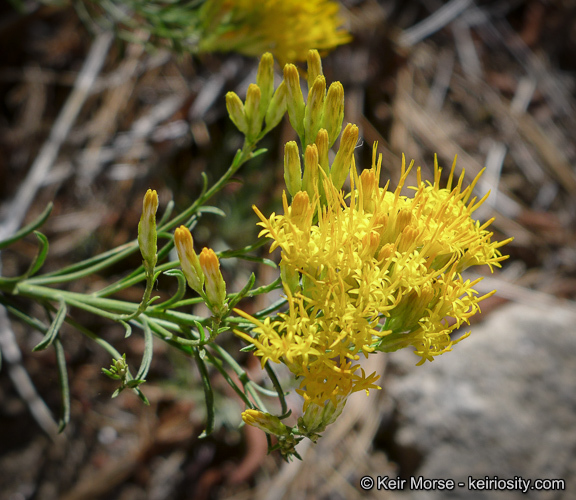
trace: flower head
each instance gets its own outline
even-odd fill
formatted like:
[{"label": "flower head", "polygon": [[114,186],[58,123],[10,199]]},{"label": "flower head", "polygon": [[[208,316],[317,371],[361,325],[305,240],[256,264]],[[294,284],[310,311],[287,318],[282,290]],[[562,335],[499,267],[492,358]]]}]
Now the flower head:
[{"label": "flower head", "polygon": [[[348,396],[353,392],[377,388],[377,374],[367,375],[360,366],[359,359],[375,351],[392,351],[411,345],[423,362],[452,349],[450,333],[479,311],[479,302],[491,294],[480,296],[473,288],[477,281],[464,280],[460,273],[471,265],[499,266],[505,258],[498,249],[510,240],[493,243],[489,223],[481,224],[470,216],[483,201],[471,198],[472,186],[463,187],[463,173],[453,187],[454,165],[446,188],[440,185],[441,168],[435,163],[434,183],[422,181],[419,169],[412,196],[401,195],[410,168],[403,162],[399,186],[393,191],[379,185],[382,157],[377,158],[375,145],[372,166],[358,177],[351,169],[352,189],[348,196],[341,192],[343,173],[323,177],[325,204],[317,193],[297,192],[290,206],[284,194],[284,213],[266,217],[255,207],[263,229],[260,234],[272,240],[271,251],[280,247],[282,276],[289,309],[275,318],[261,321],[243,312],[237,312],[254,324],[253,337],[241,332],[235,332],[256,346],[255,354],[263,361],[284,362],[300,381],[299,393],[304,397],[304,425],[319,432],[332,416],[321,417],[320,408],[332,407],[331,415],[339,414]],[[348,147],[344,146],[344,164],[349,165]],[[349,129],[355,134],[345,142],[354,144],[357,130]]]},{"label": "flower head", "polygon": [[257,56],[269,50],[282,63],[305,60],[309,49],[327,50],[349,42],[351,38],[349,34],[342,26],[338,2],[331,0],[206,0],[200,11],[202,34],[199,41],[199,51],[235,51],[251,56]]}]

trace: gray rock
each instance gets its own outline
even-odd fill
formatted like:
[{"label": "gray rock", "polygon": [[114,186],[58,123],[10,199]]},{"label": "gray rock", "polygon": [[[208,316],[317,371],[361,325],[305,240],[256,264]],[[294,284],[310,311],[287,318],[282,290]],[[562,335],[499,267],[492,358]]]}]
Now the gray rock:
[{"label": "gray rock", "polygon": [[[400,449],[416,449],[422,454],[422,462],[414,474],[429,479],[442,478],[455,480],[456,485],[452,491],[414,491],[408,481],[402,495],[414,500],[454,498],[479,499],[553,499],[576,498],[576,313],[562,308],[536,309],[521,305],[508,305],[490,315],[485,323],[471,327],[472,334],[450,352],[420,367],[414,367],[414,354],[398,352],[389,359],[405,374],[393,378],[388,387],[397,404],[399,426],[395,438]],[[482,480],[487,476],[491,479],[529,479],[550,478],[566,480],[566,491],[537,491],[531,488],[525,495],[518,491],[478,491],[468,488],[469,477]]]}]

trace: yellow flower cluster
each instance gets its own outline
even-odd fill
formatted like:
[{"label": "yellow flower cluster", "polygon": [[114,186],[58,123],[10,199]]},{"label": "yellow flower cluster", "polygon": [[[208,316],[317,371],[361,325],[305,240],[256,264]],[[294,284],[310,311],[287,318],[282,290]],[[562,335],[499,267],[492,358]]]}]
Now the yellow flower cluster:
[{"label": "yellow flower cluster", "polygon": [[204,3],[200,11],[200,18],[203,33],[199,41],[199,51],[204,52],[223,51],[236,51],[249,56],[257,56],[269,50],[282,63],[301,60],[305,60],[309,49],[313,48],[325,50],[347,43],[351,40],[351,35],[342,27],[342,20],[339,15],[339,3],[332,0],[209,0]]},{"label": "yellow flower cluster", "polygon": [[241,315],[254,323],[256,338],[236,332],[255,346],[263,364],[268,360],[285,363],[301,381],[299,392],[305,399],[304,410],[311,404],[323,407],[329,402],[336,408],[342,407],[348,395],[357,391],[375,388],[376,374],[366,375],[358,363],[360,355],[412,346],[423,362],[450,350],[453,344],[449,334],[479,311],[479,302],[491,294],[479,296],[473,287],[478,281],[464,280],[460,273],[469,266],[487,264],[492,268],[505,258],[498,249],[509,241],[493,242],[487,228],[492,221],[482,224],[470,217],[485,199],[471,198],[473,185],[463,188],[463,173],[454,185],[454,164],[445,188],[440,186],[441,169],[435,164],[434,183],[423,182],[419,168],[413,196],[403,196],[401,192],[410,169],[403,163],[400,183],[394,191],[379,186],[382,157],[377,157],[375,144],[372,167],[358,177],[352,168],[352,191],[347,197],[335,187],[331,177],[323,176],[324,203],[317,189],[314,198],[304,191],[297,192],[290,205],[284,193],[284,214],[266,217],[255,207],[263,228],[260,234],[273,240],[271,251],[281,247],[281,272],[290,310],[274,319],[259,320],[239,311]]}]

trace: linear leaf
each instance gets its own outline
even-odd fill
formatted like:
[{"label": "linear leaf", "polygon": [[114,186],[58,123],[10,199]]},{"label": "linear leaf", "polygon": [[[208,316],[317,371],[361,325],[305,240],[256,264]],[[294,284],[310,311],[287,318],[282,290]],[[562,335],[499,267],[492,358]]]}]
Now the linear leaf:
[{"label": "linear leaf", "polygon": [[66,363],[65,354],[62,344],[59,338],[54,339],[54,347],[56,352],[57,364],[59,376],[59,381],[62,398],[62,415],[59,422],[58,432],[61,433],[69,423],[70,419],[70,393],[68,376]]},{"label": "linear leaf", "polygon": [[42,213],[33,221],[19,230],[12,236],[4,240],[0,241],[0,249],[4,248],[24,237],[29,234],[36,229],[44,224],[51,212],[53,207],[53,203],[49,203]]},{"label": "linear leaf", "polygon": [[33,348],[34,352],[46,349],[49,346],[53,343],[56,338],[61,327],[66,317],[67,309],[66,304],[63,299],[60,299],[60,307],[53,321],[43,339],[40,343]]}]

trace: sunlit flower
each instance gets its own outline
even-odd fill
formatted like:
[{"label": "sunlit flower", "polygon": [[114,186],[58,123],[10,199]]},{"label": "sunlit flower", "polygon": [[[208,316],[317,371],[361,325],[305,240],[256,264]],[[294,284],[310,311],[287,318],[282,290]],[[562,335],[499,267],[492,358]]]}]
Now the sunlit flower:
[{"label": "sunlit flower", "polygon": [[305,60],[309,49],[327,50],[349,42],[351,38],[349,34],[342,26],[338,2],[331,0],[207,0],[200,9],[200,20],[201,34],[198,44],[200,52],[235,51],[251,56],[257,56],[269,50],[282,63]]},{"label": "sunlit flower", "polygon": [[348,195],[339,190],[344,181],[343,176],[323,176],[324,202],[317,190],[296,193],[291,204],[283,197],[284,213],[265,216],[255,207],[263,228],[260,235],[272,239],[271,251],[280,247],[282,276],[289,309],[275,318],[261,321],[243,312],[237,312],[255,325],[253,336],[240,332],[236,333],[255,345],[255,353],[262,361],[283,362],[300,381],[298,392],[304,397],[304,414],[311,408],[307,426],[322,429],[327,422],[314,423],[319,410],[329,404],[333,411],[324,420],[330,420],[340,412],[348,396],[354,392],[376,388],[377,374],[365,374],[358,361],[375,351],[392,351],[412,345],[422,363],[450,350],[455,343],[449,334],[480,310],[479,303],[492,293],[480,297],[473,287],[478,281],[465,280],[460,273],[469,266],[486,264],[492,269],[506,258],[498,249],[509,241],[493,242],[488,227],[491,221],[481,224],[470,217],[483,201],[472,197],[472,186],[463,187],[464,172],[454,183],[454,164],[446,188],[440,185],[441,170],[436,163],[433,183],[422,181],[419,168],[412,196],[400,195],[410,169],[403,162],[399,186],[393,191],[379,185],[382,157],[377,157],[375,144],[372,167],[357,177],[352,167],[352,188]]}]

